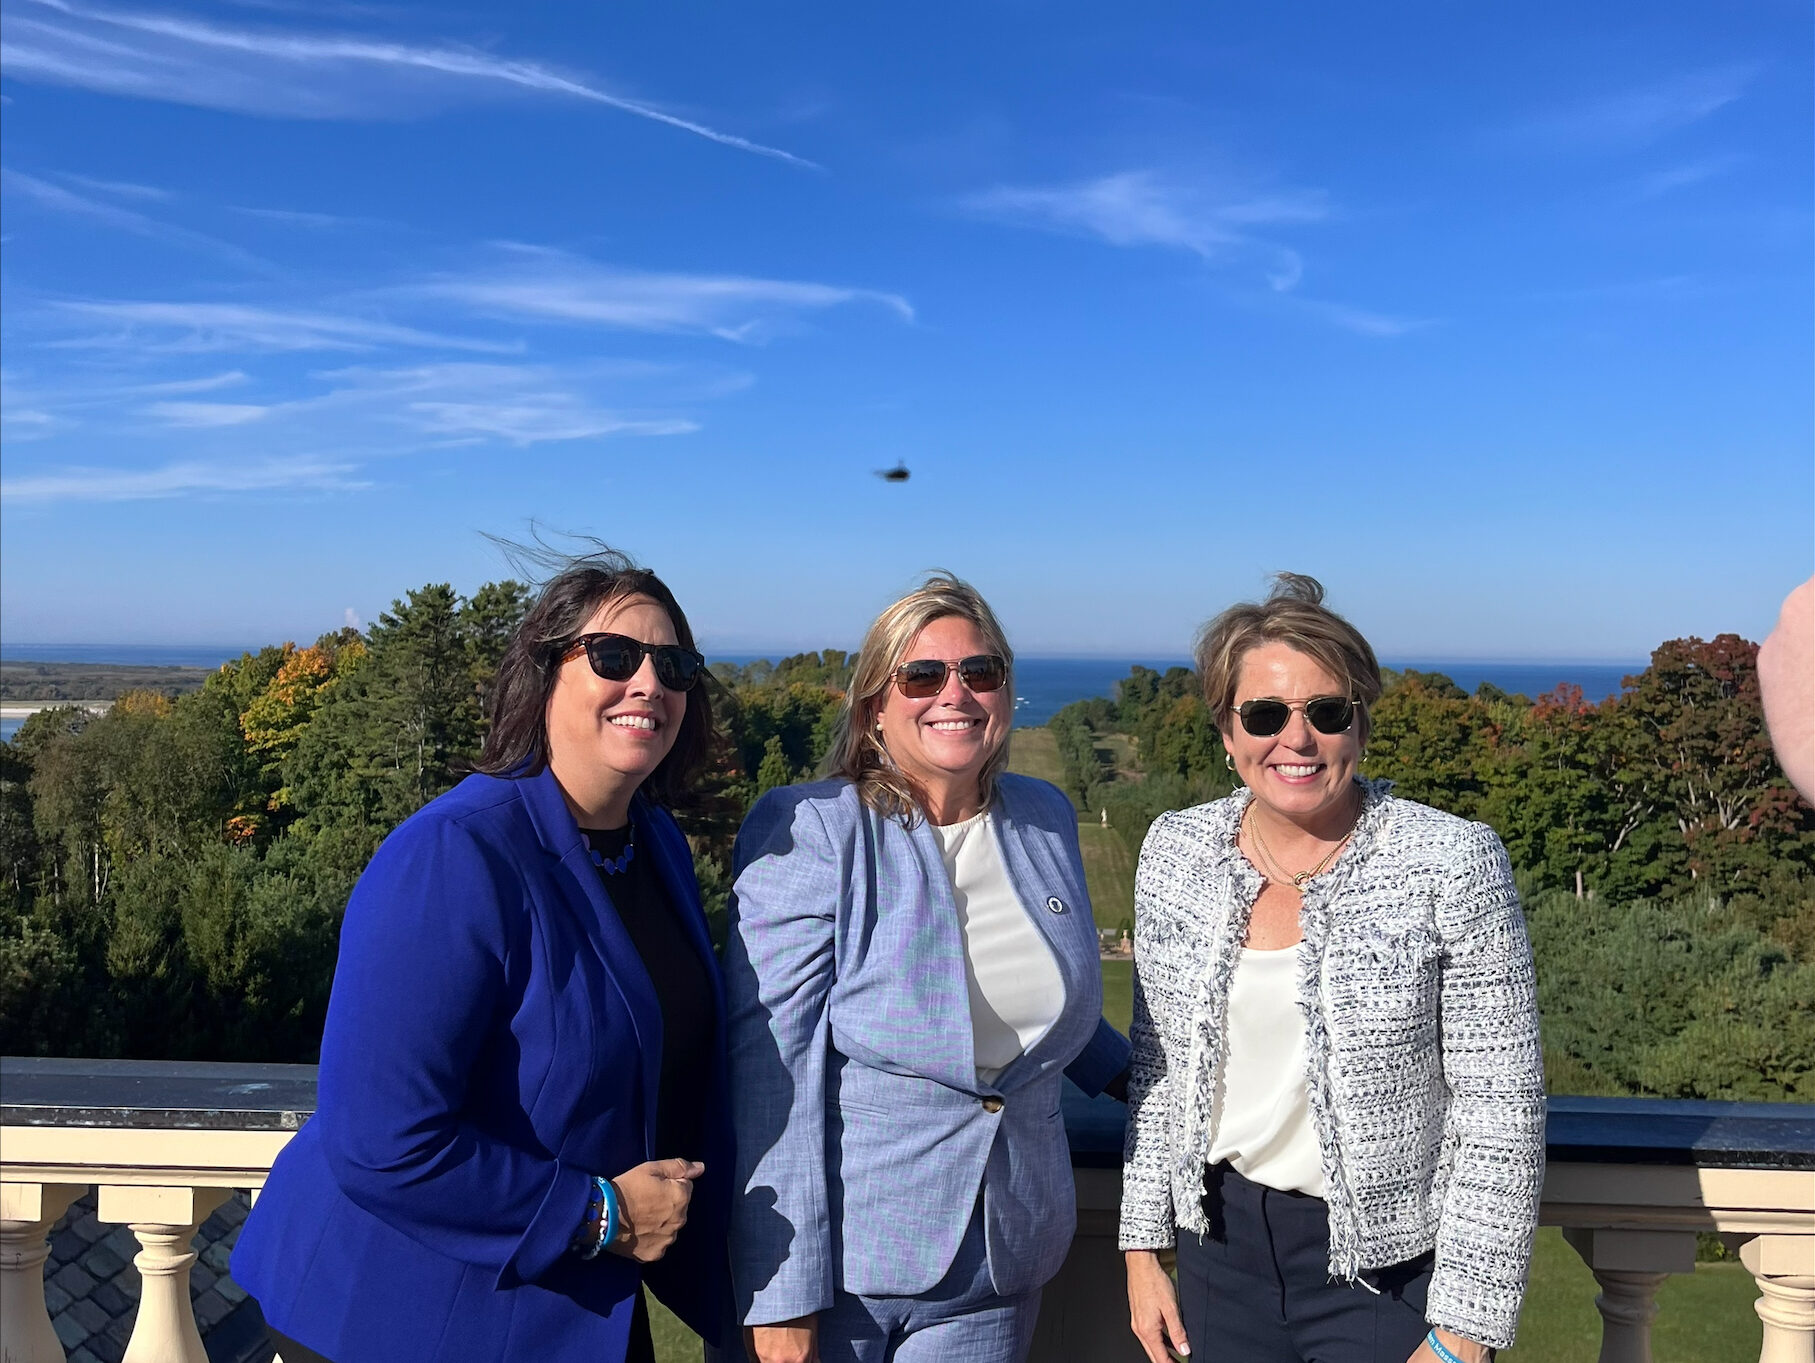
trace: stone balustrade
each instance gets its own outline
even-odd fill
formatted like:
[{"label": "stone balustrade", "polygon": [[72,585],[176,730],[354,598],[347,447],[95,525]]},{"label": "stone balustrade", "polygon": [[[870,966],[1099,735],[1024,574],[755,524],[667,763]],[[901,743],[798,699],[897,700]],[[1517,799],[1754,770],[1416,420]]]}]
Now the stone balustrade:
[{"label": "stone balustrade", "polygon": [[[311,1066],[0,1059],[0,1357],[7,1363],[62,1363],[66,1355],[46,1310],[43,1275],[49,1230],[75,1198],[95,1189],[98,1219],[131,1227],[143,1289],[125,1363],[203,1363],[206,1357],[189,1300],[195,1229],[233,1190],[260,1188],[273,1158],[315,1107],[315,1074]],[[1563,1230],[1601,1284],[1602,1363],[1645,1363],[1658,1288],[1671,1273],[1692,1271],[1697,1232],[1718,1232],[1734,1245],[1760,1287],[1761,1363],[1815,1363],[1815,1107],[1806,1106],[1553,1098],[1542,1220]],[[1065,1106],[1078,1182],[1079,1233],[1060,1277],[1046,1292],[1033,1358],[1137,1363],[1143,1357],[1128,1332],[1120,1255],[1115,1251],[1122,1108],[1072,1091]]]}]

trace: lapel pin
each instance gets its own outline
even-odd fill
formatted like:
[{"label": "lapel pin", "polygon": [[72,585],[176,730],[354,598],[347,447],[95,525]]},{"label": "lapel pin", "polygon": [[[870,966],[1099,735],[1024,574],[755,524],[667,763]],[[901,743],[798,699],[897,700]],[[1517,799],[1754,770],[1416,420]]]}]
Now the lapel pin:
[{"label": "lapel pin", "polygon": [[1046,908],[1051,912],[1055,914],[1061,914],[1066,912],[1067,907],[1063,901],[1055,896],[1051,896],[1046,901]]}]

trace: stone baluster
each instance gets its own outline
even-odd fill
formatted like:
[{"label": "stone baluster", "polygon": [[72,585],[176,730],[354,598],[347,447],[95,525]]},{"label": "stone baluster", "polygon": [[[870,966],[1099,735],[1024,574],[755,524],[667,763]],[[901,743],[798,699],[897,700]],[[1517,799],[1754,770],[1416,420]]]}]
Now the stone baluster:
[{"label": "stone baluster", "polygon": [[104,1186],[99,1191],[97,1214],[102,1221],[127,1223],[142,1247],[134,1262],[142,1281],[139,1311],[122,1363],[208,1363],[192,1310],[189,1286],[190,1270],[196,1258],[192,1241],[201,1222],[232,1194],[228,1188]]},{"label": "stone baluster", "polygon": [[1594,1301],[1603,1321],[1602,1345],[1597,1363],[1650,1363],[1652,1357],[1650,1341],[1652,1324],[1657,1312],[1656,1295],[1669,1274],[1597,1269],[1592,1270],[1601,1291]]},{"label": "stone baluster", "polygon": [[1757,1281],[1762,1296],[1754,1306],[1763,1326],[1760,1363],[1815,1363],[1815,1235],[1760,1235],[1740,1247],[1740,1260]]},{"label": "stone baluster", "polygon": [[1694,1233],[1577,1228],[1567,1228],[1564,1236],[1588,1265],[1601,1289],[1595,1303],[1604,1321],[1599,1363],[1651,1363],[1650,1332],[1657,1309],[1656,1294],[1669,1274],[1693,1272],[1696,1242]]},{"label": "stone baluster", "polygon": [[44,1264],[50,1254],[46,1232],[87,1189],[78,1185],[0,1183],[0,1358],[6,1363],[64,1363],[65,1352],[50,1322],[44,1295]]}]

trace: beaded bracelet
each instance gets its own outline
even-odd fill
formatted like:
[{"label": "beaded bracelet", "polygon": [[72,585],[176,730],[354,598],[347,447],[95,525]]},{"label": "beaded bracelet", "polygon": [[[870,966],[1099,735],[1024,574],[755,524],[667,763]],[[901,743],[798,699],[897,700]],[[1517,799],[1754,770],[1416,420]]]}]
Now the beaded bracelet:
[{"label": "beaded bracelet", "polygon": [[1462,1363],[1461,1359],[1446,1346],[1439,1338],[1434,1327],[1427,1333],[1426,1342],[1442,1363]]},{"label": "beaded bracelet", "polygon": [[591,1180],[592,1188],[581,1230],[575,1237],[574,1249],[584,1261],[594,1259],[608,1245],[616,1240],[620,1224],[620,1211],[615,1188],[608,1180],[596,1176]]}]

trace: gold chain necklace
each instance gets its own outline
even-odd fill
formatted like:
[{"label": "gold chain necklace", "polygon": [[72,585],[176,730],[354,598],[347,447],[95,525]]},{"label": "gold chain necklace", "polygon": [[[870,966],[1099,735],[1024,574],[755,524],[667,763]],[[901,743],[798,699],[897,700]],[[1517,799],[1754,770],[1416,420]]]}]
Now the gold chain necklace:
[{"label": "gold chain necklace", "polygon": [[[1267,862],[1281,879],[1290,879],[1295,887],[1302,890],[1310,880],[1324,871],[1353,836],[1354,826],[1335,844],[1315,866],[1310,869],[1293,874],[1286,873],[1268,846],[1261,831],[1258,821],[1250,821],[1253,825],[1251,829],[1258,848]],[[1251,800],[1243,817],[1254,807]],[[1360,819],[1357,811],[1357,824]]]}]

